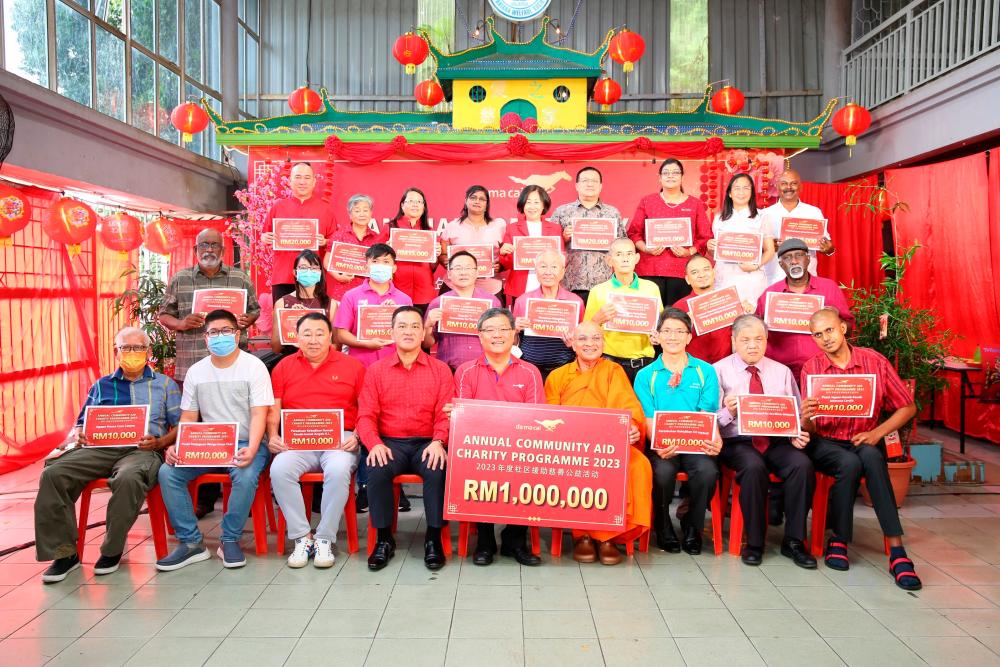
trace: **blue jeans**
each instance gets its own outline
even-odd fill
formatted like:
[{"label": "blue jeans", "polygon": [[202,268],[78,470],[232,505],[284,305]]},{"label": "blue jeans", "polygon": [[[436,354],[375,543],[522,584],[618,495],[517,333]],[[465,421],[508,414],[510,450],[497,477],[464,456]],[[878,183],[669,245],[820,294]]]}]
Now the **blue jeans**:
[{"label": "blue jeans", "polygon": [[[190,544],[199,543],[202,539],[187,484],[202,474],[228,472],[232,481],[232,487],[227,509],[222,522],[222,541],[240,541],[258,484],[259,477],[269,458],[267,447],[261,444],[253,461],[245,468],[231,467],[227,468],[207,467],[181,467],[164,464],[160,468],[158,475],[161,491],[171,524],[179,541]],[[240,441],[237,445],[241,448],[248,446],[248,441]]]}]

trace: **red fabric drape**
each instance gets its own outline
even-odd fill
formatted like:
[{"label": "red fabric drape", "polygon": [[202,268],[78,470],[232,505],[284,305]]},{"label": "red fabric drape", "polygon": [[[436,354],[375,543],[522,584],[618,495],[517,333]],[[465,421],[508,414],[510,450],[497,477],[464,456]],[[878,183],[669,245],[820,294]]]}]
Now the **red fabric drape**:
[{"label": "red fabric drape", "polygon": [[[882,249],[881,223],[869,209],[863,206],[845,206],[851,199],[848,183],[823,184],[819,183],[803,183],[800,194],[802,201],[820,207],[828,221],[828,230],[837,250],[831,258],[820,254],[818,261],[818,274],[846,285],[853,284],[858,287],[871,287],[879,283],[882,278],[878,262]],[[877,182],[875,176],[852,182],[856,185],[875,186]],[[859,199],[856,195],[854,201]]]},{"label": "red fabric drape", "polygon": [[[916,307],[934,309],[941,325],[957,334],[952,343],[952,353],[959,357],[970,358],[978,345],[1000,343],[1000,297],[997,292],[1000,262],[1000,217],[997,192],[1000,182],[995,163],[988,175],[985,153],[941,163],[913,168],[886,171],[886,187],[911,208],[908,212],[898,211],[895,217],[896,245],[903,249],[916,240],[922,245],[906,275],[904,293]],[[1000,406],[967,401],[967,434],[1000,443]],[[937,402],[936,414],[950,429],[959,429],[959,395],[957,374],[947,373],[951,386]],[[981,374],[975,374],[973,380],[981,383]]]}]

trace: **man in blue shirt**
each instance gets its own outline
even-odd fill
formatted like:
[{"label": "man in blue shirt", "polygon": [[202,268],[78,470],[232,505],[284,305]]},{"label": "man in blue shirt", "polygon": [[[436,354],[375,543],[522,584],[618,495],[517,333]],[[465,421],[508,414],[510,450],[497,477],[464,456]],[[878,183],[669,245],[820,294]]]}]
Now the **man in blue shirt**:
[{"label": "man in blue shirt", "polygon": [[[106,477],[112,493],[107,506],[106,533],[101,548],[101,556],[95,566],[95,575],[107,575],[117,570],[124,550],[127,534],[137,517],[148,492],[156,483],[163,450],[173,443],[180,414],[180,393],[176,384],[171,378],[155,372],[148,366],[149,338],[141,329],[126,326],[115,337],[115,354],[119,367],[114,373],[100,378],[91,388],[77,421],[73,441],[75,448],[47,462],[39,481],[39,489],[34,506],[35,518],[36,554],[38,561],[53,560],[52,565],[41,575],[45,583],[61,582],[71,571],[80,567],[77,542],[75,503],[88,483]],[[83,429],[86,406],[122,406],[126,405],[149,405],[148,432],[136,441],[136,447],[98,447],[87,441]]]}]

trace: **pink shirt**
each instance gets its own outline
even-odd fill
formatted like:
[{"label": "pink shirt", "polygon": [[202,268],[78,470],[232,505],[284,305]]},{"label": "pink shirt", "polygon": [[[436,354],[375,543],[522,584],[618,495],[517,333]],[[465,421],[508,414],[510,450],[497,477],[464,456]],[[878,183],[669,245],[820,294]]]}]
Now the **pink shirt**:
[{"label": "pink shirt", "polygon": [[[483,351],[478,335],[470,335],[436,332],[434,334],[437,345],[437,352],[436,357],[447,364],[454,370],[464,363],[482,355]],[[491,307],[500,308],[500,302],[493,294],[477,287],[473,291],[472,298],[486,299],[491,302]],[[460,296],[453,290],[432,300],[428,305],[428,312],[441,306],[441,296]]]},{"label": "pink shirt", "polygon": [[[333,324],[335,328],[348,330],[356,336],[358,305],[379,305],[390,301],[398,306],[413,305],[411,298],[391,284],[388,291],[384,294],[380,294],[370,287],[370,282],[366,279],[361,285],[346,292],[336,312]],[[348,355],[358,360],[366,367],[378,360],[396,355],[395,345],[388,345],[378,350],[349,346]]]}]

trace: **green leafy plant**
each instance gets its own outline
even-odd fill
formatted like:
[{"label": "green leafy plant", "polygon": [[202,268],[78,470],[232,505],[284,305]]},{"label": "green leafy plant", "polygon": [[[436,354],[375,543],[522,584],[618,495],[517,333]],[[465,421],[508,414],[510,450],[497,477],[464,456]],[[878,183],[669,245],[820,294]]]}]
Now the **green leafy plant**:
[{"label": "green leafy plant", "polygon": [[132,323],[138,326],[149,336],[151,343],[151,357],[157,372],[164,372],[176,356],[176,347],[173,333],[161,325],[157,317],[165,298],[166,285],[153,270],[140,271],[134,264],[119,276],[129,279],[135,278],[134,285],[115,298],[111,312],[116,316],[124,310]]}]

